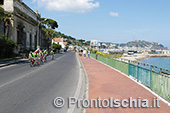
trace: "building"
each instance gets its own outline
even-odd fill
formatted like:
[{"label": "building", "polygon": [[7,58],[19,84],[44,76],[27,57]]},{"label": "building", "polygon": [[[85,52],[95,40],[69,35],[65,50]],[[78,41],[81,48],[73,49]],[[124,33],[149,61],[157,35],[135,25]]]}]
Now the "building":
[{"label": "building", "polygon": [[91,40],[90,42],[90,46],[93,47],[100,46],[100,40]]},{"label": "building", "polygon": [[66,48],[65,47],[68,43],[63,41],[65,40],[62,38],[53,38],[52,43],[53,45],[53,43],[60,44],[62,48]]},{"label": "building", "polygon": [[154,51],[160,54],[170,54],[170,50],[156,50]]},{"label": "building", "polygon": [[[40,32],[40,13],[38,13],[38,11],[35,12],[24,3],[23,4],[22,0],[0,0],[0,7],[4,9],[5,13],[11,14],[10,15],[10,17],[5,20],[4,23],[4,31],[0,31],[3,32],[4,32],[5,35],[15,42],[18,46],[18,47],[15,52],[18,53],[23,53],[27,51],[28,50],[35,50],[40,43],[41,43]],[[2,29],[2,25],[1,23],[1,27]]]}]

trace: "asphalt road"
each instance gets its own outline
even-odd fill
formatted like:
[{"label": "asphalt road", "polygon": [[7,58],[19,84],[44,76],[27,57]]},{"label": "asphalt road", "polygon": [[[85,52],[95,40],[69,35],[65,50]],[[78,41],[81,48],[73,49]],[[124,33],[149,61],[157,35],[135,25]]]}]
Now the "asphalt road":
[{"label": "asphalt road", "polygon": [[[48,59],[48,62],[43,65],[38,66],[34,67],[30,67],[28,63],[21,63],[10,66],[4,68],[0,68],[0,113],[67,113],[68,109],[68,107],[67,103],[68,97],[73,97],[76,91],[79,79],[80,67],[77,60],[75,53],[71,52],[69,52],[62,54],[58,54],[55,56],[55,60],[51,61],[52,60]],[[57,97],[63,97],[65,100],[66,105],[62,108],[58,108],[54,107],[53,102],[53,100]]]}]

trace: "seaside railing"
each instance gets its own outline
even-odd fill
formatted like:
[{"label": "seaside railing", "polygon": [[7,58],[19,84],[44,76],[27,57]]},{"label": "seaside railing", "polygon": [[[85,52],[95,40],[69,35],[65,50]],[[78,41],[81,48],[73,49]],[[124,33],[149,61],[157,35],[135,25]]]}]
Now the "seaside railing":
[{"label": "seaside railing", "polygon": [[91,54],[91,57],[104,63],[126,74],[127,75],[132,77],[139,82],[143,84],[159,95],[165,99],[170,102],[170,72],[169,70],[147,64],[134,61],[126,60],[128,59],[116,58],[112,58],[112,59],[102,56],[94,54]]}]

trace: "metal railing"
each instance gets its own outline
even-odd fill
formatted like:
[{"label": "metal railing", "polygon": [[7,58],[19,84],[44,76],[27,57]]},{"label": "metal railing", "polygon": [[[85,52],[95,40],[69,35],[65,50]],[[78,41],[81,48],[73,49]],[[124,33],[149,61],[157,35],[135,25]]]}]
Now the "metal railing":
[{"label": "metal railing", "polygon": [[140,82],[151,89],[153,91],[158,94],[165,99],[170,102],[170,71],[166,69],[151,65],[134,61],[131,61],[126,59],[118,58],[114,58],[112,59],[98,55],[96,57],[96,54],[91,54],[91,57],[100,61],[122,72],[129,76],[131,76],[139,82]]}]

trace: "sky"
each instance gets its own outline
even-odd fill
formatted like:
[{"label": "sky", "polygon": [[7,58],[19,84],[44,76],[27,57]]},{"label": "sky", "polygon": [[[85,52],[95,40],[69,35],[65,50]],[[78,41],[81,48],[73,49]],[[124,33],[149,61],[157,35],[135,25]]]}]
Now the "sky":
[{"label": "sky", "polygon": [[125,43],[129,41],[136,40],[142,40],[154,42],[158,42],[164,45],[170,49],[170,0],[23,0],[28,6],[34,10],[38,10],[41,13],[42,17],[54,19],[58,22],[59,26],[56,30],[65,34],[73,37],[77,39],[83,39],[88,40],[95,39],[100,40],[106,42],[121,43]]}]

